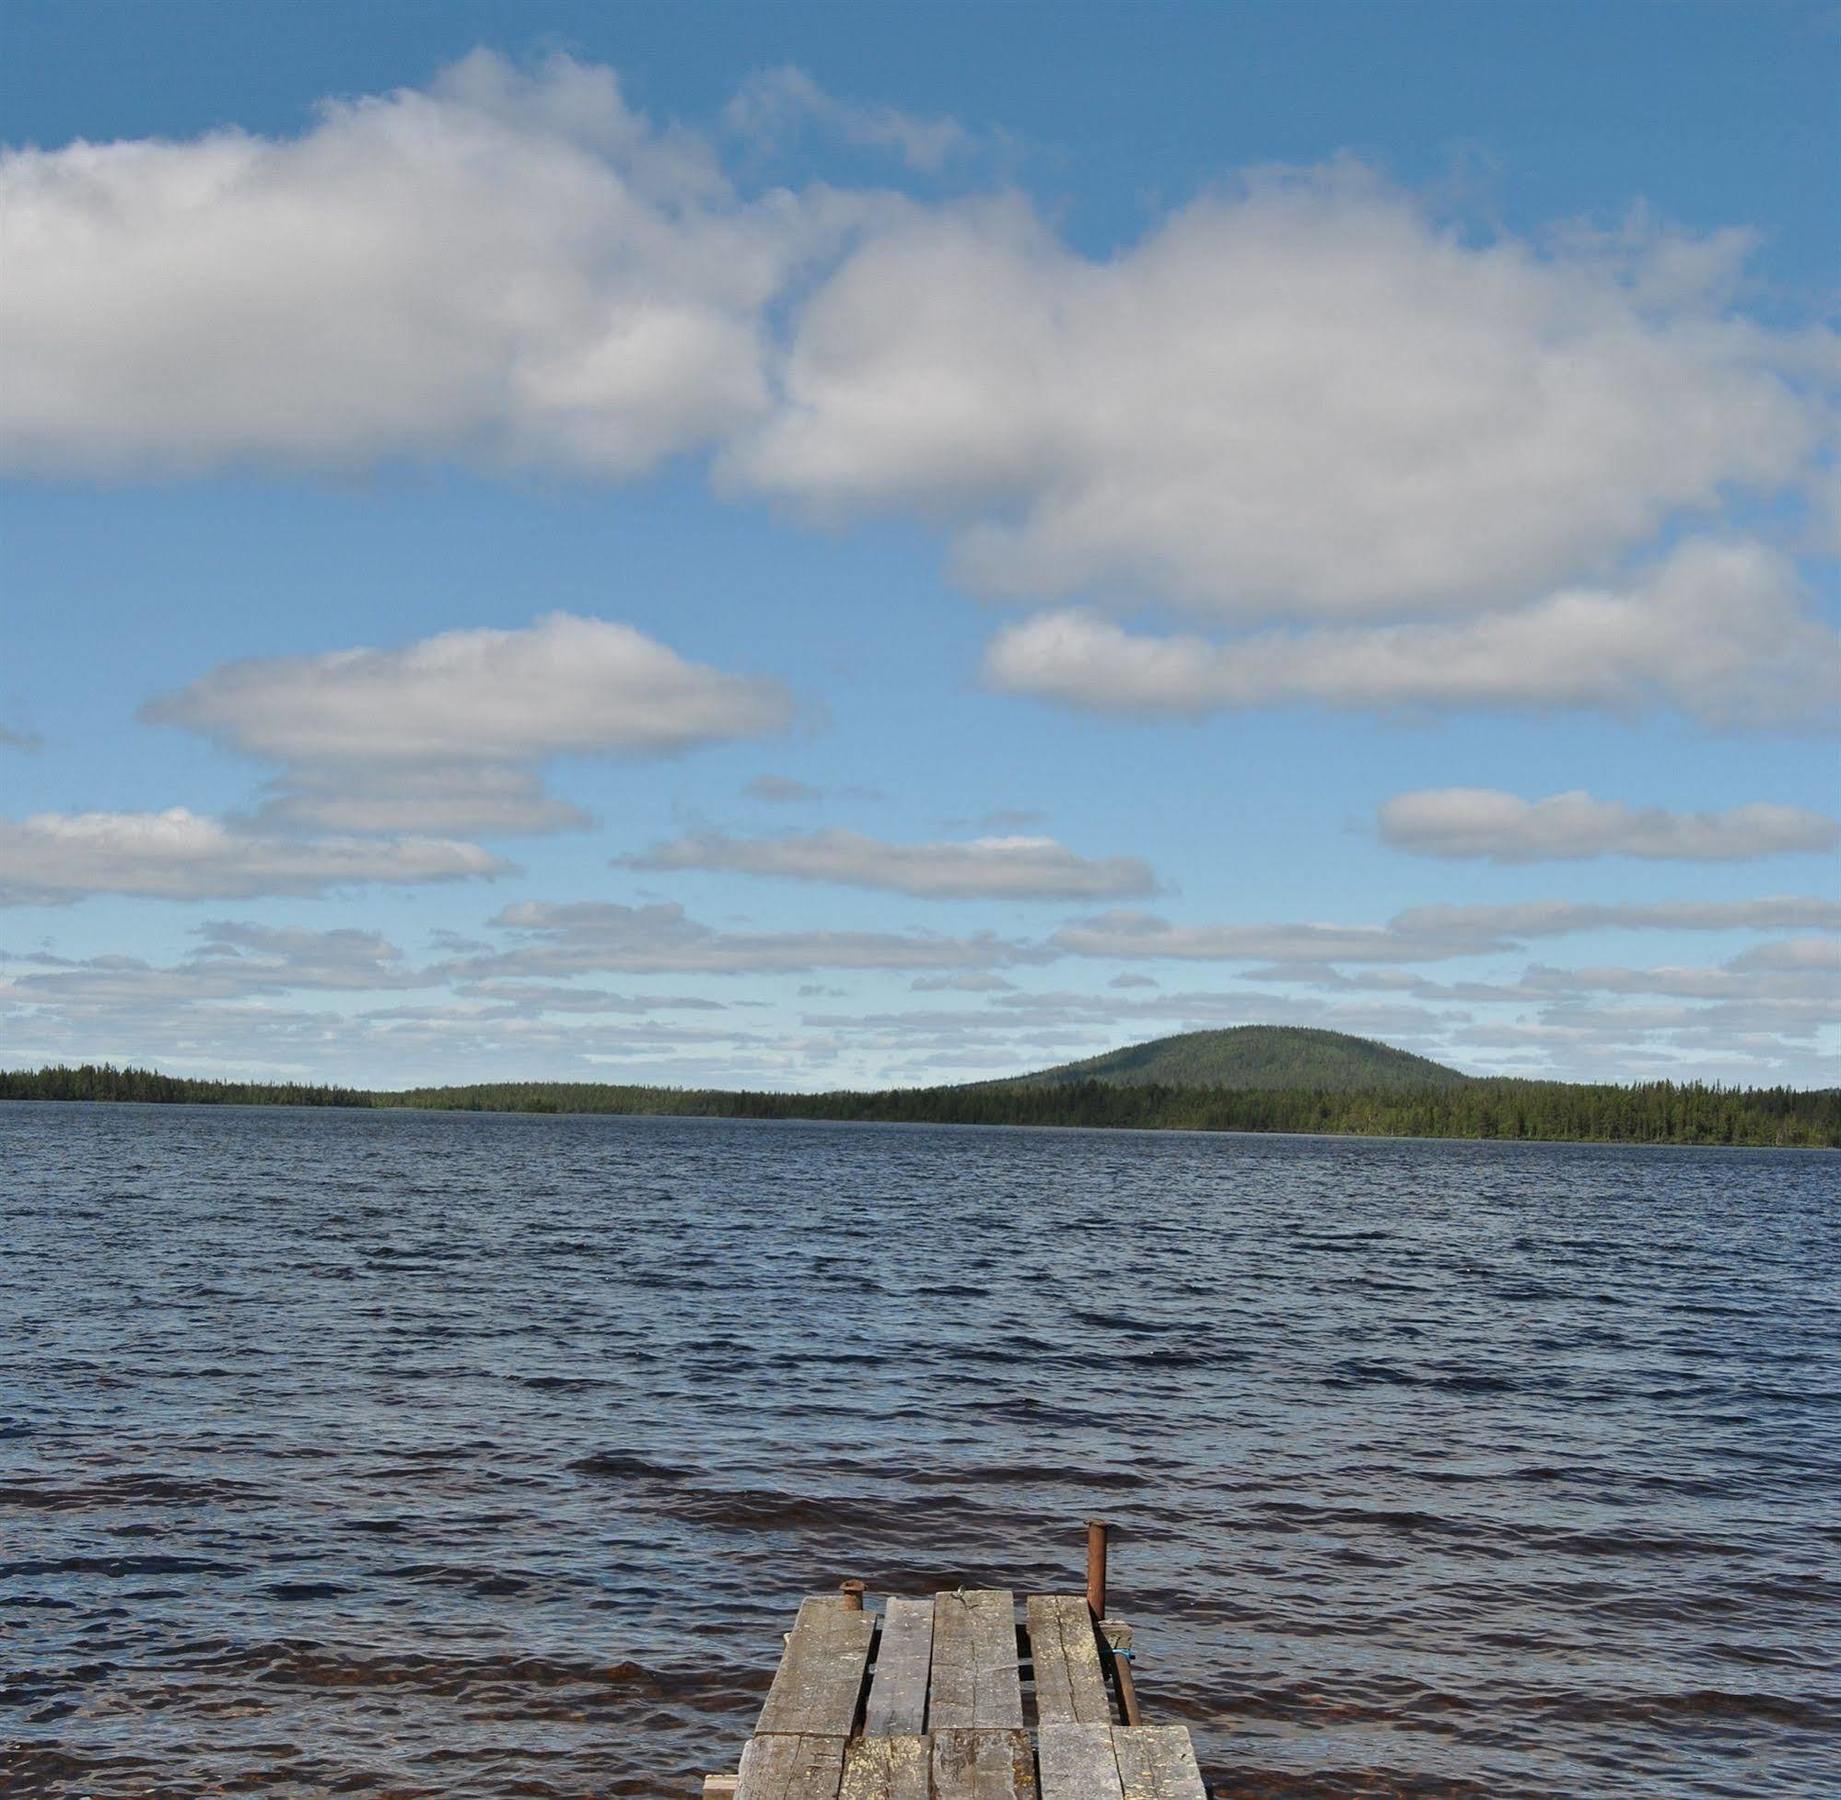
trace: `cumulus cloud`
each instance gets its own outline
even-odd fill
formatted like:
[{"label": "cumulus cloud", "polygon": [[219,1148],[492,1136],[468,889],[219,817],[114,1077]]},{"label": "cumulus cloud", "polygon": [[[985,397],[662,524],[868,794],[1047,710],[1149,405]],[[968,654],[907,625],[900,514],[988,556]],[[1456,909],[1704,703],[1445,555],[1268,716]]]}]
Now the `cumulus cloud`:
[{"label": "cumulus cloud", "polygon": [[625,102],[613,72],[556,57],[531,74],[481,51],[444,72],[428,90],[323,104],[314,128],[292,140],[221,131],[183,143],[148,140],[9,151],[0,162],[0,204],[8,218],[8,277],[0,298],[8,377],[0,387],[0,434],[13,467],[83,470],[195,469],[247,458],[336,467],[396,457],[460,457],[487,463],[550,463],[623,478],[736,429],[766,409],[764,309],[846,200],[834,195],[809,205],[781,191],[741,204],[699,139],[655,128]]},{"label": "cumulus cloud", "polygon": [[46,813],[0,823],[0,904],[60,904],[103,893],[184,900],[315,894],[362,885],[414,883],[497,876],[510,866],[476,845],[427,837],[371,838],[349,837],[294,838],[235,830],[216,819],[175,807],[162,813]]},{"label": "cumulus cloud", "polygon": [[924,898],[965,899],[1068,900],[1144,895],[1155,891],[1156,881],[1146,863],[1134,857],[1085,858],[1047,837],[991,837],[962,842],[895,844],[842,829],[761,839],[741,839],[714,832],[683,837],[621,861],[627,866],[652,870],[720,870],[893,891]]},{"label": "cumulus cloud", "polygon": [[236,749],[286,762],[493,765],[565,753],[656,754],[778,730],[791,718],[791,700],[777,683],[729,675],[689,661],[629,626],[556,612],[521,630],[474,629],[449,632],[394,650],[362,649],[231,663],[145,709],[145,718],[205,732]]},{"label": "cumulus cloud", "polygon": [[1314,703],[1340,708],[1411,712],[1500,707],[1542,711],[1591,710],[1626,716],[1672,706],[1714,727],[1834,729],[1841,720],[1841,635],[1810,613],[1794,566],[1764,545],[1696,540],[1679,547],[1657,568],[1627,588],[1567,590],[1510,611],[1466,621],[1262,631],[1223,641],[1191,635],[1147,636],[1087,612],[1065,611],[1035,616],[999,634],[988,651],[985,676],[997,688],[1066,704],[1123,713],[1199,716],[1213,711]]},{"label": "cumulus cloud", "polygon": [[826,969],[926,970],[988,968],[1041,959],[1043,952],[984,932],[957,938],[935,934],[825,930],[762,933],[728,932],[690,918],[678,904],[657,903],[639,906],[598,902],[561,903],[523,902],[502,910],[493,922],[524,940],[511,950],[465,958],[449,966],[456,978],[504,976],[552,977],[595,971],[745,973],[800,973]]},{"label": "cumulus cloud", "polygon": [[1521,863],[1618,855],[1660,860],[1739,861],[1792,852],[1820,852],[1841,844],[1841,820],[1794,806],[1754,803],[1719,812],[1683,813],[1600,800],[1581,790],[1532,801],[1495,789],[1451,788],[1402,794],[1384,803],[1377,820],[1381,839],[1392,846],[1424,855]]},{"label": "cumulus cloud", "polygon": [[557,612],[519,630],[474,629],[445,633],[396,649],[361,649],[230,663],[143,708],[143,718],[204,733],[233,749],[289,765],[256,818],[260,827],[358,832],[545,832],[586,825],[588,815],[545,792],[534,765],[560,754],[659,755],[780,730],[792,717],[793,700],[777,682],[729,674],[689,661],[627,625]]},{"label": "cumulus cloud", "polygon": [[1265,962],[1302,967],[1338,963],[1408,963],[1449,959],[1509,951],[1528,939],[1604,930],[1726,931],[1841,931],[1841,901],[1812,896],[1782,896],[1732,902],[1595,903],[1559,901],[1466,906],[1438,905],[1405,909],[1380,926],[1307,923],[1180,925],[1145,912],[1116,910],[1063,926],[1047,940],[1052,949],[1084,957]]},{"label": "cumulus cloud", "polygon": [[802,69],[785,65],[759,73],[745,82],[727,108],[725,118],[732,129],[764,145],[773,146],[809,124],[834,134],[850,144],[894,154],[911,169],[931,174],[971,149],[976,140],[963,124],[949,117],[924,118],[890,107],[849,103],[827,92]]},{"label": "cumulus cloud", "polygon": [[[613,71],[556,57],[531,72],[479,51],[420,89],[324,104],[312,128],[292,139],[238,133],[8,151],[0,162],[10,253],[0,324],[9,359],[0,423],[14,467],[183,470],[251,458],[345,467],[405,456],[548,464],[624,479],[677,452],[715,446],[727,480],[827,513],[881,506],[932,515],[952,528],[966,580],[1008,596],[1153,595],[1219,618],[1368,616],[1501,605],[1623,560],[1680,516],[1720,512],[1735,492],[1812,493],[1837,351],[1831,333],[1772,330],[1734,310],[1749,235],[1684,236],[1637,217],[1623,232],[1529,240],[1464,232],[1354,163],[1258,175],[1167,214],[1139,241],[1097,258],[1077,252],[1016,194],[935,204],[835,186],[741,196],[707,134],[656,126],[626,102]],[[728,123],[756,140],[807,122],[933,169],[968,146],[962,125],[839,101],[798,70],[777,69],[742,89]]]},{"label": "cumulus cloud", "polygon": [[1724,311],[1742,235],[1699,241],[1639,229],[1620,245],[1467,240],[1358,167],[1258,178],[1238,194],[1204,198],[1162,222],[1144,241],[1102,261],[1075,254],[1019,199],[911,211],[856,249],[799,315],[779,405],[728,454],[731,477],[824,511],[914,507],[957,524],[960,572],[974,588],[1007,596],[1150,593],[1216,618],[1373,616],[1403,608],[1469,610],[1535,594],[1646,544],[1671,516],[1718,512],[1729,489],[1775,490],[1793,483],[1821,440],[1822,409],[1801,384],[1833,377],[1833,343],[1774,335]]},{"label": "cumulus cloud", "polygon": [[[1077,251],[1016,194],[937,203],[836,187],[742,195],[724,172],[713,136],[656,126],[626,103],[613,72],[557,57],[528,73],[481,51],[421,89],[326,104],[304,134],[72,145],[0,156],[10,267],[0,295],[0,457],[19,470],[171,473],[251,460],[346,468],[405,458],[554,466],[624,480],[681,451],[712,451],[721,490],[773,496],[823,517],[884,508],[931,518],[952,535],[963,581],[995,599],[1086,602],[1022,622],[991,648],[994,684],[1075,704],[1161,713],[1289,703],[1382,709],[1676,707],[1713,726],[1832,721],[1841,654],[1780,559],[1756,545],[1690,544],[1648,575],[1627,572],[1655,547],[1760,495],[1783,509],[1820,508],[1841,350],[1826,328],[1774,329],[1737,310],[1748,235],[1685,236],[1636,217],[1624,231],[1530,239],[1465,232],[1354,164],[1260,175],[1169,213],[1140,240],[1099,258]],[[729,124],[758,139],[804,120],[929,168],[964,147],[961,127],[842,102],[785,68],[744,88]],[[1189,612],[1239,638],[1134,636],[1104,609],[1148,602]],[[484,808],[510,828],[553,829],[558,816],[501,797]],[[284,818],[334,817],[306,793],[283,796]]]}]

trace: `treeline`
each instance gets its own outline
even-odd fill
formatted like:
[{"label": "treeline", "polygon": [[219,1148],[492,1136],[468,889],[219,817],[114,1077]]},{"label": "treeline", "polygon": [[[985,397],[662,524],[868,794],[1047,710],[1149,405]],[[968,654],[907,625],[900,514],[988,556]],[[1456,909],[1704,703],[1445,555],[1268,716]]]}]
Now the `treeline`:
[{"label": "treeline", "polygon": [[115,1102],[367,1107],[375,1104],[375,1097],[365,1091],[332,1086],[285,1083],[228,1082],[168,1076],[152,1070],[129,1067],[119,1069],[106,1064],[46,1068],[33,1072],[0,1072],[0,1100],[106,1101]]},{"label": "treeline", "polygon": [[1353,1134],[1374,1136],[1670,1144],[1841,1147],[1841,1090],[1749,1089],[1663,1082],[1616,1086],[1484,1078],[1419,1090],[1239,1089],[1083,1082],[1047,1087],[988,1085],[802,1094],[561,1083],[500,1083],[390,1091],[188,1080],[136,1069],[89,1066],[0,1075],[0,1099],[85,1100],[301,1105],[540,1113],[597,1113],[917,1123]]}]

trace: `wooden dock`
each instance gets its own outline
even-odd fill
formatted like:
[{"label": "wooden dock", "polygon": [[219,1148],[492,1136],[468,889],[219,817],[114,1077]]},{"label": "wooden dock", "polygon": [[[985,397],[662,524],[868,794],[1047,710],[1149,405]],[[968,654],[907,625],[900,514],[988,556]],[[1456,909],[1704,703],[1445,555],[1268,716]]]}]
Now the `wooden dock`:
[{"label": "wooden dock", "polygon": [[1142,1725],[1129,1669],[1129,1629],[1104,1618],[1104,1534],[1089,1538],[1089,1592],[1026,1597],[1020,1620],[1015,1594],[1002,1589],[950,1590],[924,1597],[888,1596],[880,1610],[864,1610],[861,1584],[804,1600],[738,1774],[707,1777],[704,1800],[1208,1800],[1186,1727]]}]

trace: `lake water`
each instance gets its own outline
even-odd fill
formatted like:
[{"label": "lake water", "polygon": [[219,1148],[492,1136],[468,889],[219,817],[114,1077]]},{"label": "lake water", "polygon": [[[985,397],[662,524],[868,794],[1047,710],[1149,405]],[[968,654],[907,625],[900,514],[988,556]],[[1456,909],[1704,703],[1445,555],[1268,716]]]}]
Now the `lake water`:
[{"label": "lake water", "polygon": [[899,1592],[963,1583],[1078,1592],[1085,1517],[1116,1521],[1112,1611],[1138,1628],[1137,1684],[1151,1719],[1188,1723],[1217,1792],[1234,1795],[1810,1795],[1841,1791],[1841,1160],[1836,1155],[588,1118],[0,1105],[0,1791],[12,1797],[694,1795],[702,1771],[734,1768],[799,1596],[853,1576]]}]

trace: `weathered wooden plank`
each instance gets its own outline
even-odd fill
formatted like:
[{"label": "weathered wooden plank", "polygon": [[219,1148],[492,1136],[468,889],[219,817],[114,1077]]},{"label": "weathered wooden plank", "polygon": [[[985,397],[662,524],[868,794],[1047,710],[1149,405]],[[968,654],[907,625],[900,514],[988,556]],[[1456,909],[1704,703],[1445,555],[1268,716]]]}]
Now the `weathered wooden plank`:
[{"label": "weathered wooden plank", "polygon": [[928,1739],[922,1735],[906,1734],[856,1738],[847,1746],[839,1800],[930,1800],[929,1778],[930,1748]]},{"label": "weathered wooden plank", "polygon": [[1083,1596],[1030,1596],[1025,1604],[1034,1673],[1037,1717],[1039,1723],[1110,1723],[1114,1717],[1088,1604]]},{"label": "weathered wooden plank", "polygon": [[873,1614],[839,1607],[829,1595],[804,1601],[756,1727],[757,1736],[786,1735],[848,1736],[853,1728],[875,1623]]},{"label": "weathered wooden plank", "polygon": [[906,1597],[891,1597],[886,1603],[863,1727],[865,1735],[887,1736],[925,1731],[934,1616],[933,1601]]},{"label": "weathered wooden plank", "polygon": [[1052,1723],[1040,1726],[1038,1734],[1042,1800],[1124,1800],[1114,1748],[1112,1728],[1104,1724]]},{"label": "weathered wooden plank", "polygon": [[932,1800],[1035,1800],[1037,1789],[1034,1770],[1035,1759],[1028,1733],[1021,1730],[995,1731],[954,1729],[935,1732],[932,1737]]},{"label": "weathered wooden plank", "polygon": [[1207,1800],[1207,1792],[1199,1771],[1188,1730],[1179,1726],[1114,1728],[1113,1747],[1125,1800]]},{"label": "weathered wooden plank", "polygon": [[840,1736],[784,1735],[754,1738],[743,1751],[736,1800],[837,1800],[842,1771],[845,1742]]},{"label": "weathered wooden plank", "polygon": [[935,1594],[928,1720],[934,1730],[966,1729],[1013,1730],[1023,1726],[1020,1677],[1018,1672],[1014,1597],[1009,1590],[960,1590]]}]

